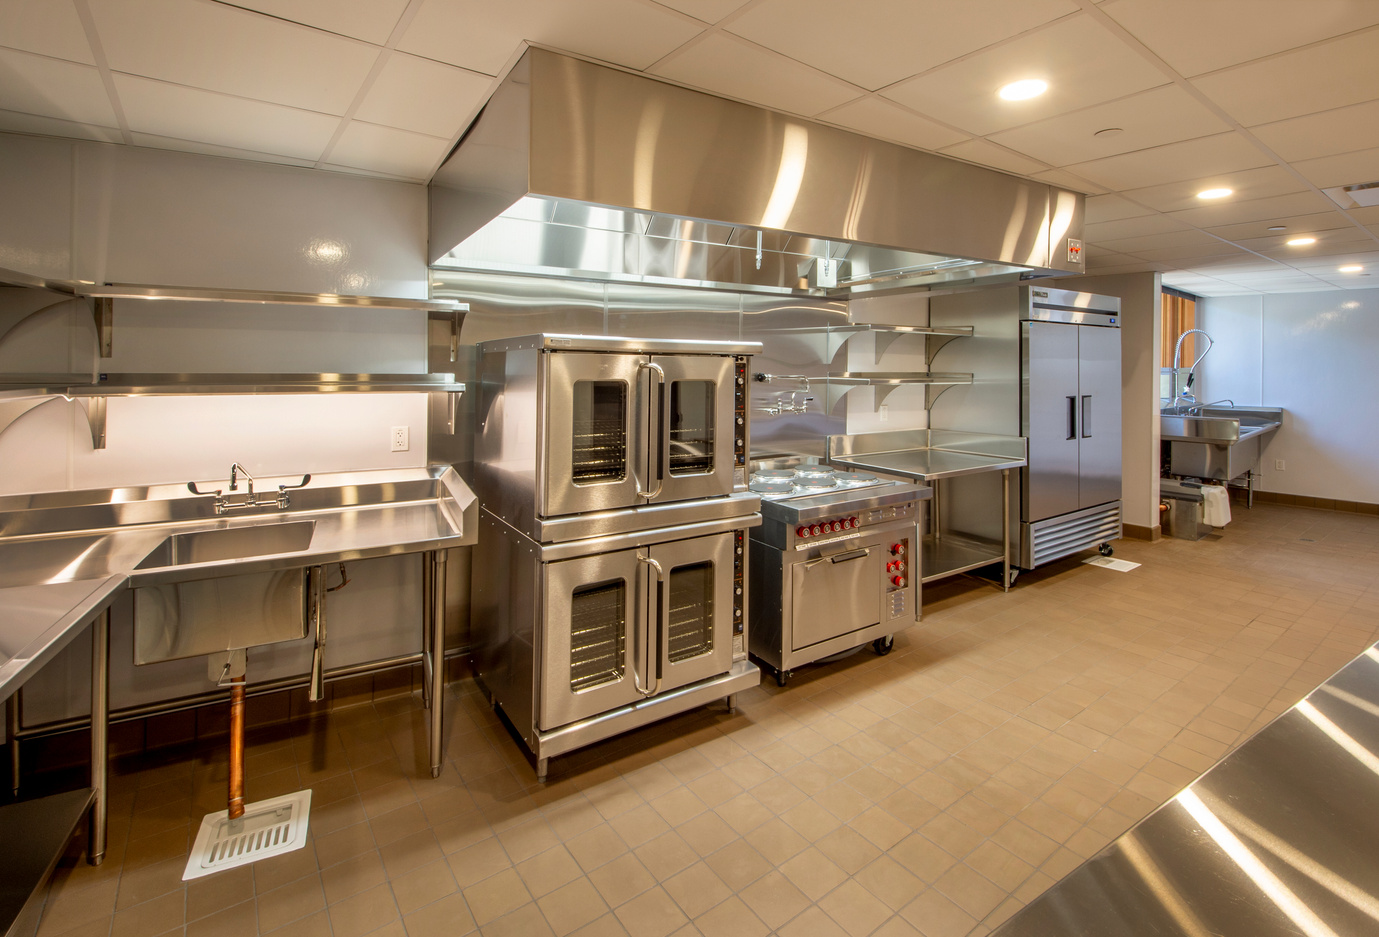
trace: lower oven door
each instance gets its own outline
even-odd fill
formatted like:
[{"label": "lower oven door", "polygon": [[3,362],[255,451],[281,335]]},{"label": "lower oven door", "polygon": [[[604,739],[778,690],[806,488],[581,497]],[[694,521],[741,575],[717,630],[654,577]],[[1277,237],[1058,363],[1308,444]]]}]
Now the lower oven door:
[{"label": "lower oven door", "polygon": [[661,689],[671,689],[727,672],[732,666],[734,563],[735,538],[732,532],[655,544],[643,552],[650,574],[652,602],[650,629],[654,637],[649,650]]},{"label": "lower oven door", "polygon": [[647,596],[645,570],[635,550],[624,550],[543,564],[542,601],[545,611],[540,640],[541,677],[538,689],[538,727],[546,731],[641,699],[637,686],[640,675],[633,656],[645,646],[642,637]]},{"label": "lower oven door", "polygon": [[784,636],[788,647],[796,650],[877,624],[882,620],[882,594],[885,587],[887,554],[881,537],[873,537],[838,545],[828,553],[810,551],[810,555],[790,565],[792,610],[790,633]]}]

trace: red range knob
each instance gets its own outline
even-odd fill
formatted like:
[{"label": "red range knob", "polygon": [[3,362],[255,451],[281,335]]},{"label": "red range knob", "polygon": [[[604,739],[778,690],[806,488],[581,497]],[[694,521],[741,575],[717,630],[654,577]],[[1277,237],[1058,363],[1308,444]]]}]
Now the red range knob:
[{"label": "red range knob", "polygon": [[811,533],[817,536],[823,532],[821,527],[818,523],[811,526]]},{"label": "red range knob", "polygon": [[842,524],[840,520],[835,520],[831,522],[831,528],[833,532],[839,532],[842,528]]},{"label": "red range knob", "polygon": [[899,572],[903,572],[905,569],[905,563],[901,561],[897,561],[894,563],[895,571]]},{"label": "red range knob", "polygon": [[854,516],[849,518],[849,527],[855,528],[859,526],[859,522],[858,517]]},{"label": "red range knob", "polygon": [[905,583],[904,577],[899,575],[891,576],[891,582],[894,586],[898,587],[902,587]]},{"label": "red range knob", "polygon": [[904,554],[905,548],[903,544],[898,543],[891,545],[891,553],[898,556]]},{"label": "red range knob", "polygon": [[799,526],[796,530],[796,535],[799,537],[804,537],[808,535],[809,531],[808,527],[804,526]]}]

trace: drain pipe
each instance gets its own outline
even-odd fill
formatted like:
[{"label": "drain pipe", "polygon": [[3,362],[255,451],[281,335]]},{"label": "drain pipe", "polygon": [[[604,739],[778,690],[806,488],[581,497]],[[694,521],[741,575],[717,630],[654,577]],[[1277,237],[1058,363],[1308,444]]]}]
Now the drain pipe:
[{"label": "drain pipe", "polygon": [[244,734],[245,680],[242,676],[231,682],[230,719],[229,731],[230,735],[228,781],[228,820],[238,820],[244,816]]}]

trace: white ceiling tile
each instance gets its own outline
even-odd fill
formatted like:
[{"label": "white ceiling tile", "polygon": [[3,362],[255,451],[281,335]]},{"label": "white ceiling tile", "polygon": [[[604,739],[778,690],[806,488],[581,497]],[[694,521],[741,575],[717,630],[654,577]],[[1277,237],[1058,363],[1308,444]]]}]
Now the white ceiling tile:
[{"label": "white ceiling tile", "polygon": [[1130,255],[1097,248],[1093,245],[1088,245],[1088,249],[1084,253],[1084,260],[1089,270],[1107,266],[1120,266],[1136,262],[1136,258]]},{"label": "white ceiling tile", "polygon": [[81,123],[5,110],[0,110],[0,130],[19,133],[24,133],[111,143],[123,143],[123,138],[118,128]]},{"label": "white ceiling tile", "polygon": [[1371,30],[1193,79],[1195,86],[1244,125],[1251,126],[1372,100],[1379,88],[1379,30]]},{"label": "white ceiling tile", "polygon": [[832,109],[857,97],[856,88],[785,57],[761,49],[735,37],[722,34],[713,34],[658,65],[652,73],[687,85],[793,113],[808,116]]},{"label": "white ceiling tile", "polygon": [[408,0],[234,0],[235,6],[256,10],[273,16],[380,45],[386,42],[407,6]]},{"label": "white ceiling tile", "polygon": [[1117,0],[1101,4],[1101,8],[1182,75],[1193,76],[1276,53],[1379,23],[1379,4],[1361,0],[1200,0]]},{"label": "white ceiling tile", "polygon": [[1201,259],[1220,258],[1228,258],[1239,259],[1251,256],[1249,252],[1238,249],[1232,249],[1223,244],[1220,249],[1206,249],[1187,247],[1172,247],[1140,250],[1135,252],[1134,256],[1144,260],[1178,265],[1184,262],[1196,262]]},{"label": "white ceiling tile", "polygon": [[89,0],[111,70],[341,116],[353,101],[379,52],[364,43],[206,0]]},{"label": "white ceiling tile", "polygon": [[202,142],[142,133],[132,133],[131,138],[133,145],[143,147],[230,158],[241,159],[307,168],[315,165],[315,158],[305,159],[236,147],[220,146]]},{"label": "white ceiling tile", "polygon": [[1306,185],[1286,170],[1276,164],[1259,168],[1142,188],[1126,190],[1122,192],[1125,197],[1163,212],[1177,211],[1206,205],[1210,202],[1198,198],[1197,193],[1211,188],[1224,187],[1232,189],[1234,193],[1228,198],[1239,201],[1288,194],[1306,190]]},{"label": "white ceiling tile", "polygon": [[1086,224],[1084,228],[1084,236],[1086,240],[1096,242],[1122,238],[1187,230],[1187,226],[1180,221],[1161,214],[1150,215]]},{"label": "white ceiling tile", "polygon": [[116,74],[114,80],[131,131],[239,149],[313,160],[318,159],[339,124],[337,117],[201,90],[175,84]]},{"label": "white ceiling tile", "polygon": [[[979,136],[1059,115],[1167,83],[1166,76],[1083,13],[1059,21],[1047,27],[888,88],[885,95],[920,112]],[[1026,101],[1004,101],[997,96],[998,89],[1011,81],[1037,77],[1050,83],[1047,93]]]},{"label": "white ceiling tile", "polygon": [[[1291,232],[1274,233],[1252,238],[1242,238],[1233,242],[1245,248],[1263,253],[1274,251],[1293,251],[1291,256],[1302,257],[1321,254],[1359,250],[1379,249],[1379,244],[1365,228],[1353,226],[1324,230],[1313,230],[1301,229]],[[1317,238],[1317,244],[1304,248],[1286,248],[1286,241],[1303,236]]]},{"label": "white ceiling tile", "polygon": [[430,60],[395,52],[390,55],[354,117],[370,122],[442,137],[454,137],[469,121],[486,100],[494,79]]},{"label": "white ceiling tile", "polygon": [[1106,188],[1067,171],[1059,169],[1050,169],[1031,174],[1033,178],[1051,185],[1090,195],[1098,195],[1107,192]]},{"label": "white ceiling tile", "polygon": [[50,0],[4,0],[0,5],[0,45],[11,48],[93,65],[95,60],[73,3]]},{"label": "white ceiling tile", "polygon": [[15,111],[81,123],[112,127],[118,124],[105,87],[96,68],[33,54],[0,48],[0,109]]},{"label": "white ceiling tile", "polygon": [[1272,160],[1242,136],[1232,132],[1175,143],[1070,166],[1069,170],[1117,191],[1147,187],[1175,181],[1197,179],[1207,175],[1232,172],[1273,164]]},{"label": "white ceiling tile", "polygon": [[1293,167],[1316,186],[1323,188],[1379,181],[1379,147],[1365,150],[1294,162]]},{"label": "white ceiling tile", "polygon": [[703,30],[676,12],[633,0],[505,0],[499,4],[482,0],[426,0],[396,48],[408,52],[493,75],[501,69],[524,39],[616,64],[643,70]]},{"label": "white ceiling tile", "polygon": [[1086,201],[1085,220],[1087,225],[1152,214],[1151,210],[1113,194],[1090,196]]},{"label": "white ceiling tile", "polygon": [[1098,242],[1096,246],[1118,252],[1139,256],[1139,251],[1186,246],[1190,247],[1195,246],[1214,253],[1221,250],[1223,241],[1197,231],[1188,230],[1168,233],[1149,234],[1122,238],[1108,239]]},{"label": "white ceiling tile", "polygon": [[707,23],[716,23],[731,13],[745,5],[750,0],[656,0],[662,5],[679,11]]},{"label": "white ceiling tile", "polygon": [[896,105],[876,97],[863,97],[829,111],[819,118],[830,123],[871,136],[927,150],[935,150],[967,138],[966,134],[948,128],[916,115]]},{"label": "white ceiling tile", "polygon": [[[842,10],[834,0],[762,0],[726,26],[729,31],[873,91],[1077,11],[1077,6],[1069,0],[965,0],[959,3],[918,3],[913,0],[852,0]],[[945,37],[943,42],[931,41],[937,34]]]},{"label": "white ceiling tile", "polygon": [[1338,210],[1302,215],[1270,218],[1266,220],[1207,227],[1203,229],[1222,238],[1234,241],[1271,236],[1284,232],[1267,232],[1267,227],[1274,225],[1282,225],[1290,237],[1305,232],[1354,227],[1343,212]]},{"label": "white ceiling tile", "polygon": [[1301,160],[1367,148],[1379,147],[1379,100],[1253,127],[1250,131],[1285,160]]},{"label": "white ceiling tile", "polygon": [[[1349,209],[1346,212],[1347,215],[1365,225],[1379,224],[1379,206],[1372,206]],[[1328,207],[1333,207],[1333,204],[1328,201]]]},{"label": "white ceiling tile", "polygon": [[[991,140],[1056,166],[1063,166],[1222,132],[1230,129],[1228,125],[1177,85],[1166,85],[1134,95],[992,135]],[[1109,128],[1121,128],[1121,133],[1099,137],[1093,134]]]},{"label": "white ceiling tile", "polygon": [[1217,204],[1175,212],[1174,216],[1198,228],[1263,221],[1292,216],[1322,212],[1333,206],[1329,199],[1311,192],[1302,192],[1289,195],[1242,201],[1224,201]]},{"label": "white ceiling tile", "polygon": [[981,139],[972,139],[940,150],[943,154],[972,162],[984,166],[1022,175],[1029,175],[1047,169],[1045,165]]},{"label": "white ceiling tile", "polygon": [[451,141],[352,120],[328,156],[329,163],[377,171],[401,177],[426,181],[450,148]]}]

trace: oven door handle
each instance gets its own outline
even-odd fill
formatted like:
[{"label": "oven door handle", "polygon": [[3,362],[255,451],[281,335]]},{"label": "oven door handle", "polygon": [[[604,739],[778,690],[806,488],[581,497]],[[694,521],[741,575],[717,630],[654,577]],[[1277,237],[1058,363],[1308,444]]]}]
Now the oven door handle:
[{"label": "oven door handle", "polygon": [[[663,678],[662,667],[664,587],[664,570],[660,563],[654,558],[637,554],[638,561],[647,564],[654,573],[656,578],[655,600],[656,610],[654,619],[655,641],[655,664],[653,669],[648,659],[648,670],[654,670],[656,676],[655,683],[648,690],[642,687],[640,677],[636,671],[634,655],[634,686],[641,695],[648,697],[653,696],[660,692]],[[652,644],[648,633],[646,643],[649,652]]]},{"label": "oven door handle", "polygon": [[661,392],[656,394],[654,404],[648,400],[648,440],[651,436],[651,414],[655,412],[655,422],[657,429],[654,458],[656,466],[655,474],[656,486],[652,491],[644,491],[638,485],[638,496],[647,500],[652,500],[660,495],[664,483],[665,469],[666,430],[663,409],[664,386],[667,378],[663,369],[657,362],[648,361],[638,363],[638,368],[654,372],[657,380],[649,382],[648,396],[651,396],[651,387],[655,387]]}]

